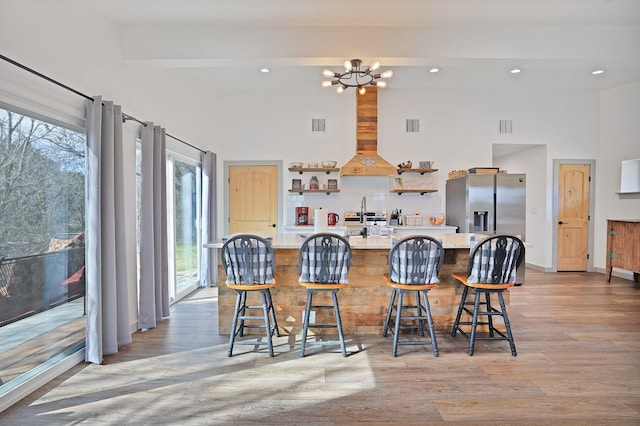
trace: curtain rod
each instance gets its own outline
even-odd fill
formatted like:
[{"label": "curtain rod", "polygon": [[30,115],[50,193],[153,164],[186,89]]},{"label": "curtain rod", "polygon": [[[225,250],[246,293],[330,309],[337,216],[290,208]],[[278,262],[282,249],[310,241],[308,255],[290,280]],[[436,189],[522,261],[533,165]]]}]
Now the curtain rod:
[{"label": "curtain rod", "polygon": [[[93,98],[62,83],[47,76],[12,59],[0,54],[0,58],[18,67],[43,79],[89,100],[94,100]],[[206,152],[201,149],[191,144],[168,133],[165,134],[167,136],[188,146],[201,152]],[[144,126],[147,124],[130,115],[123,112],[123,121],[132,120]]]}]

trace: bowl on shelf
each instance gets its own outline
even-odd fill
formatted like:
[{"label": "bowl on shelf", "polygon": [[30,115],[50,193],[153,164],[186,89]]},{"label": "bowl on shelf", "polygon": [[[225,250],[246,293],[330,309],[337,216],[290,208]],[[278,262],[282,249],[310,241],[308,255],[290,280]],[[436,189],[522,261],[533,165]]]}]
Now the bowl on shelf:
[{"label": "bowl on shelf", "polygon": [[322,163],[321,163],[323,168],[335,168],[337,164],[337,161],[322,161]]},{"label": "bowl on shelf", "polygon": [[301,162],[291,162],[290,165],[291,168],[301,168],[303,167],[303,163]]},{"label": "bowl on shelf", "polygon": [[320,163],[314,162],[309,162],[308,164],[308,168],[318,168],[319,164]]},{"label": "bowl on shelf", "polygon": [[440,215],[432,215],[429,217],[429,221],[431,224],[432,225],[436,226],[440,226],[444,224],[445,222],[445,216],[442,214],[438,214]]}]

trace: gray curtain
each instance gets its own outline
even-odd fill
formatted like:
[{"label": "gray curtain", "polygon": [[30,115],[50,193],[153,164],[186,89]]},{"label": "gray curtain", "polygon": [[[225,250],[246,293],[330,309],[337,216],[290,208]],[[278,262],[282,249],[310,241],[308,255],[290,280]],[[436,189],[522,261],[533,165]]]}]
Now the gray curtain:
[{"label": "gray curtain", "polygon": [[[209,151],[201,152],[202,176],[202,210],[201,214],[202,222],[201,242],[206,243],[211,242],[216,238],[217,204],[217,197],[216,193],[217,183],[217,170],[216,166],[217,162],[217,155]],[[217,281],[217,250],[204,248],[201,260],[201,279],[200,286],[203,287],[216,285]]]},{"label": "gray curtain", "polygon": [[85,103],[87,136],[86,241],[86,302],[87,312],[86,353],[85,358],[87,362],[101,363],[105,354],[117,353],[119,346],[131,343],[127,273],[127,262],[135,261],[135,253],[128,253],[124,232],[126,223],[124,199],[125,184],[123,162],[122,114],[121,107],[99,97]]},{"label": "gray curtain", "polygon": [[166,177],[166,135],[164,129],[148,121],[141,131],[141,173],[142,177],[140,217],[140,275],[139,326],[142,330],[156,327],[158,321],[169,316],[170,308],[169,303],[168,270]]}]

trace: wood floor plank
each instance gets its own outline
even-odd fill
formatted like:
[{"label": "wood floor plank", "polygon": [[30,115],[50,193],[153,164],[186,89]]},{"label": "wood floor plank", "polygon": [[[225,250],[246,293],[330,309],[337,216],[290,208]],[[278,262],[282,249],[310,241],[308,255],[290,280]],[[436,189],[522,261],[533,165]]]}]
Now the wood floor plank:
[{"label": "wood floor plank", "polygon": [[[228,336],[216,335],[216,288],[206,288],[172,307],[171,316],[150,331],[135,333],[132,344],[122,348],[118,354],[106,357],[102,365],[80,364],[0,414],[1,424],[68,425],[82,423],[114,425],[162,424],[207,425],[394,425],[640,425],[640,284],[614,277],[608,284],[601,273],[549,273],[527,270],[525,285],[512,290],[509,310],[518,356],[513,358],[505,341],[478,341],[472,358],[467,355],[468,341],[462,336],[452,337],[447,330],[436,333],[441,356],[434,358],[431,346],[401,346],[396,357],[391,356],[392,336],[369,335],[347,336],[348,357],[342,357],[339,348],[309,347],[306,358],[299,357],[300,333],[274,338],[275,357],[269,357],[265,347],[243,346],[230,358],[226,356]],[[402,336],[412,340],[425,339],[413,334]]]},{"label": "wood floor plank", "polygon": [[450,422],[465,421],[471,421],[479,419],[492,419],[492,421],[544,421],[562,419],[582,420],[591,423],[595,423],[600,420],[612,420],[613,418],[621,420],[638,420],[638,411],[614,398],[584,398],[509,398],[493,399],[475,398],[452,400],[438,400],[434,402],[445,420]]}]

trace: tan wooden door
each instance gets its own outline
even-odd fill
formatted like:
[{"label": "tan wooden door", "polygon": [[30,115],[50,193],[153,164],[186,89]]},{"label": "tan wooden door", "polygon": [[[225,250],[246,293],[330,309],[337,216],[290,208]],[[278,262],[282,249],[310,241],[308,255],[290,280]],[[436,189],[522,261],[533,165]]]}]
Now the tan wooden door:
[{"label": "tan wooden door", "polygon": [[558,206],[558,224],[557,271],[586,271],[588,262],[589,221],[590,164],[561,164],[559,171]]},{"label": "tan wooden door", "polygon": [[264,166],[229,166],[229,234],[244,232],[257,233],[277,233],[278,197],[278,167],[274,165]]}]

